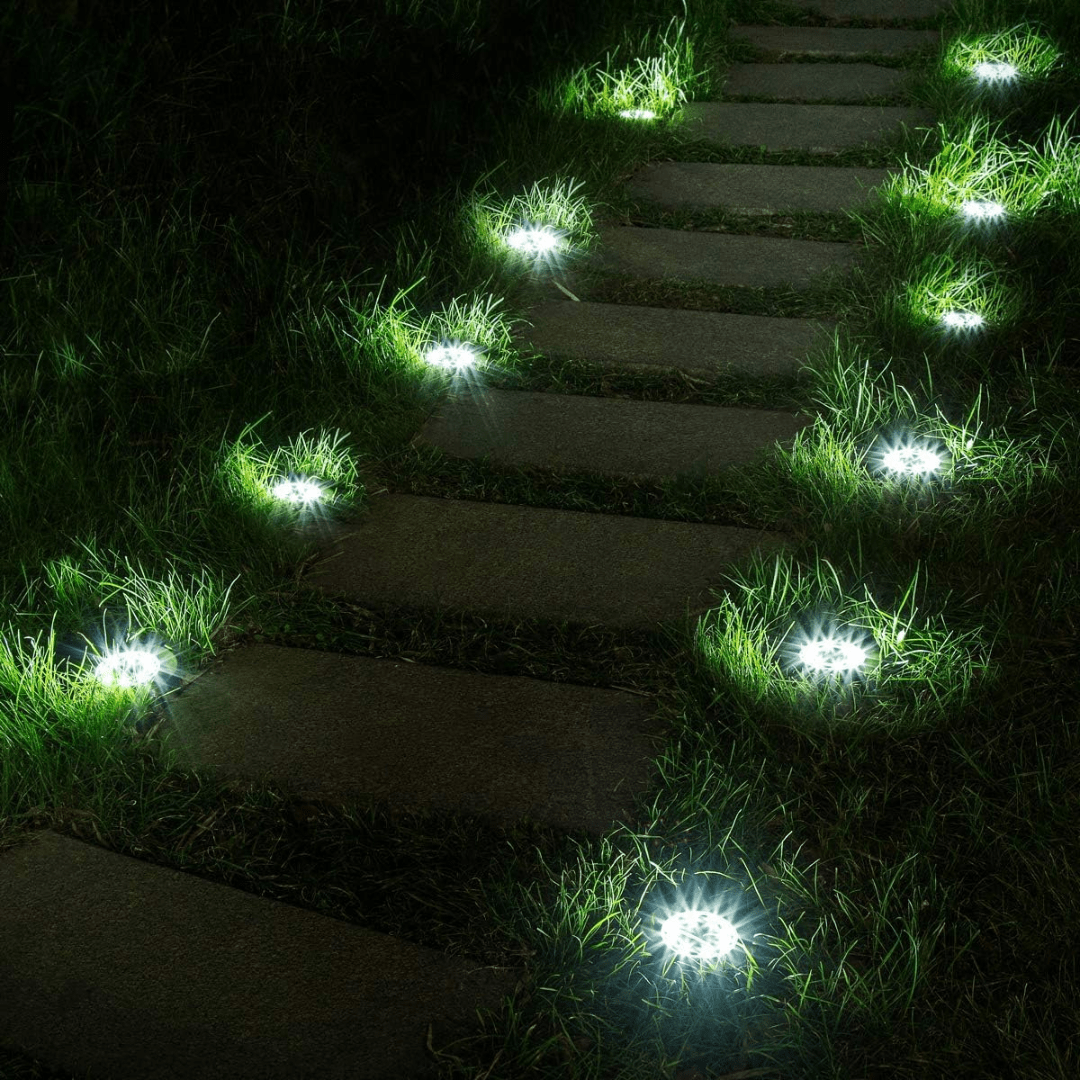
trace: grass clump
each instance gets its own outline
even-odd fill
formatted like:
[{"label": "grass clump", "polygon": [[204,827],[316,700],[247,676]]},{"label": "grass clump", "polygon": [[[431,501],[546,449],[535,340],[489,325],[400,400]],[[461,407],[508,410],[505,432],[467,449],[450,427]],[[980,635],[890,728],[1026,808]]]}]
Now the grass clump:
[{"label": "grass clump", "polygon": [[[973,81],[984,88],[1009,86],[1035,80],[1049,75],[1062,58],[1062,53],[1048,37],[1044,36],[1035,25],[1019,23],[1007,29],[985,33],[962,33],[953,38],[946,47],[942,60],[943,71],[948,78]],[[992,65],[1007,65],[1016,72],[1013,76]]]},{"label": "grass clump", "polygon": [[[884,729],[896,735],[933,726],[962,709],[989,669],[988,647],[979,630],[951,630],[941,610],[928,614],[925,573],[918,565],[908,579],[891,585],[871,581],[870,572],[855,558],[835,564],[818,555],[806,566],[783,554],[773,559],[757,555],[746,568],[730,574],[731,588],[695,629],[695,643],[706,666],[717,678],[716,699],[728,701],[740,721],[763,727],[774,725],[814,729],[823,726],[842,739]],[[948,597],[936,601],[940,610]]]}]

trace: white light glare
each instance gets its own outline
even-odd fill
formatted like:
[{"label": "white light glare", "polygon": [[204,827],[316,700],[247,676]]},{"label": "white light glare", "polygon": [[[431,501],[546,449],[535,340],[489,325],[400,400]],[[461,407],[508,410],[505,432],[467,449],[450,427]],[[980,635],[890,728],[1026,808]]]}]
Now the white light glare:
[{"label": "white light glare", "polygon": [[984,61],[976,64],[973,69],[974,74],[979,78],[986,80],[998,81],[1012,79],[1016,77],[1018,73],[1017,69],[1012,65],[1004,62],[996,62]]},{"label": "white light glare", "polygon": [[739,938],[736,928],[727,918],[710,912],[697,910],[678,912],[665,919],[660,930],[662,943],[681,957],[707,962],[714,962],[721,959],[737,947]]},{"label": "white light glare", "polygon": [[302,479],[296,480],[282,479],[273,486],[271,490],[273,497],[279,500],[300,505],[306,505],[321,501],[324,493],[318,482],[310,479]]},{"label": "white light glare", "polygon": [[161,671],[159,658],[149,650],[128,648],[111,654],[101,659],[95,667],[94,674],[103,683],[129,688],[153,682]]},{"label": "white light glare", "polygon": [[830,674],[838,674],[856,670],[866,661],[867,654],[865,649],[849,641],[828,637],[804,644],[799,651],[799,660],[812,669]]},{"label": "white light glare", "polygon": [[942,462],[939,455],[924,447],[906,446],[892,449],[884,454],[882,461],[884,468],[902,475],[920,475],[940,470]]},{"label": "white light glare", "polygon": [[627,119],[646,120],[656,119],[656,113],[652,110],[646,109],[634,108],[632,109],[624,109],[619,112],[619,116]]},{"label": "white light glare", "polygon": [[525,255],[533,257],[539,257],[550,254],[557,250],[559,246],[559,238],[552,230],[546,227],[529,226],[518,228],[506,236],[506,243],[515,250]]},{"label": "white light glare", "polygon": [[965,200],[961,205],[960,209],[962,214],[969,219],[984,221],[994,220],[1005,216],[1005,207],[999,202],[987,200]]},{"label": "white light glare", "polygon": [[470,367],[474,364],[476,357],[474,350],[464,345],[455,344],[434,346],[426,353],[426,360],[433,365],[454,371],[459,371],[464,368]]},{"label": "white light glare", "polygon": [[942,317],[942,324],[946,327],[952,329],[974,329],[982,326],[985,322],[984,318],[976,312],[952,310],[945,313]]}]

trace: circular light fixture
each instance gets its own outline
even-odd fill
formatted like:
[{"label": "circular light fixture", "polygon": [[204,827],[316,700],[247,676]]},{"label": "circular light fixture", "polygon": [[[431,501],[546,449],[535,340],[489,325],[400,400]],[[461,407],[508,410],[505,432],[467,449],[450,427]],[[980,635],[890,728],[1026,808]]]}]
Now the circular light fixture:
[{"label": "circular light fixture", "polygon": [[471,366],[475,363],[476,357],[475,351],[467,345],[451,344],[449,345],[439,345],[431,347],[426,354],[425,359],[433,365],[454,371],[458,371]]},{"label": "circular light fixture", "polygon": [[840,674],[856,670],[866,661],[867,654],[864,648],[850,641],[831,637],[826,637],[804,644],[799,650],[798,657],[800,662],[813,670],[831,674]]},{"label": "circular light fixture", "polygon": [[938,454],[924,447],[914,446],[904,446],[889,450],[882,456],[882,464],[885,469],[903,475],[921,475],[934,472],[941,468],[942,462]]},{"label": "circular light fixture", "polygon": [[548,227],[527,226],[518,228],[506,236],[505,241],[513,249],[525,255],[532,257],[540,257],[554,253],[559,248],[559,236]]},{"label": "circular light fixture", "polygon": [[650,120],[656,118],[656,114],[653,110],[636,108],[621,110],[618,115],[623,118],[638,120]]},{"label": "circular light fixture", "polygon": [[154,682],[162,669],[158,656],[150,650],[128,648],[113,653],[101,659],[95,666],[94,674],[103,683],[129,688]]},{"label": "circular light fixture", "polygon": [[723,958],[738,946],[739,936],[734,924],[725,917],[706,911],[692,910],[675,913],[664,920],[660,931],[662,943],[681,957],[706,962],[714,962]]},{"label": "circular light fixture", "polygon": [[983,61],[974,65],[973,72],[980,79],[991,81],[1001,81],[1013,79],[1019,74],[1017,68],[1010,64],[1003,62]]},{"label": "circular light fixture", "polygon": [[309,479],[280,479],[271,489],[271,494],[278,500],[304,506],[321,501],[324,495],[323,489],[317,481]]},{"label": "circular light fixture", "polygon": [[960,207],[961,213],[968,219],[980,221],[987,221],[994,220],[1004,217],[1006,212],[1004,205],[998,202],[989,200],[965,200]]},{"label": "circular light fixture", "polygon": [[985,320],[979,313],[968,311],[952,310],[944,313],[941,322],[946,328],[968,330],[975,329],[984,325]]}]

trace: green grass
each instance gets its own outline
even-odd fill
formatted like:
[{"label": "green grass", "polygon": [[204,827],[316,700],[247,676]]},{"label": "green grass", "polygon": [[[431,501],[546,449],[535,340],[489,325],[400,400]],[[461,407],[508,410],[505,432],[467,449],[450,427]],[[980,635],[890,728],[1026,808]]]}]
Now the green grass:
[{"label": "green grass", "polygon": [[[0,401],[0,849],[43,827],[266,897],[531,976],[476,1037],[443,1051],[448,1077],[724,1076],[1072,1077],[1077,970],[1064,943],[1076,936],[1077,645],[1080,158],[1073,115],[1080,20],[1072,3],[961,0],[939,20],[951,44],[910,93],[939,114],[936,128],[828,158],[709,146],[679,132],[678,103],[717,91],[728,18],[814,24],[807,14],[764,3],[497,4],[494,0],[389,0],[376,12],[333,1],[270,13],[243,2],[167,17],[147,4],[127,20],[96,9],[75,25],[0,17],[19,93],[3,250]],[[635,815],[601,839],[524,821],[509,831],[463,815],[404,813],[368,800],[298,799],[272,779],[231,783],[160,760],[158,693],[178,688],[216,654],[262,642],[626,690],[652,699],[665,741]],[[383,490],[776,530],[788,550],[731,568],[707,617],[639,632],[330,601],[300,583],[328,521],[349,521]],[[433,345],[474,344],[476,385],[685,403],[803,409],[815,418],[792,445],[740,470],[647,483],[450,459],[409,442],[456,377],[425,359]],[[789,379],[625,371],[518,353],[513,338],[533,283],[551,272],[565,288],[613,302],[840,319],[839,333]],[[639,224],[865,241],[859,273],[812,292],[686,286],[581,276],[572,259],[547,267],[509,254],[498,238],[524,221],[549,225],[583,251],[599,226],[635,214]],[[860,214],[769,217],[634,208],[619,183],[643,160],[887,166],[899,174]],[[695,898],[730,916],[743,939],[730,964],[677,963],[658,940],[661,917]],[[815,679],[797,663],[794,634],[833,622],[872,642],[869,665],[853,679]],[[142,693],[95,682],[90,666],[124,640],[161,650],[161,683]],[[938,448],[945,466],[937,478],[901,480],[880,469],[882,450],[907,438]],[[963,66],[1000,52],[1031,73],[1019,86],[974,92]],[[318,478],[331,497],[302,512],[267,494],[283,476]],[[962,198],[999,198],[1007,221],[973,228],[955,213]],[[986,330],[950,337],[936,324],[950,304],[981,310]],[[0,1055],[0,1076],[46,1077],[46,1067],[14,1051]],[[630,123],[610,114],[628,101],[663,113],[659,123]]]}]

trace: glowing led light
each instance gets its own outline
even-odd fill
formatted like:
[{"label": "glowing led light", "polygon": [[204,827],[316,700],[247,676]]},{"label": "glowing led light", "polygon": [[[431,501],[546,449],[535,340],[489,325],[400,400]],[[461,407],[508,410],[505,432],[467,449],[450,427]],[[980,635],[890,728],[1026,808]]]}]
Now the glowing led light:
[{"label": "glowing led light", "polygon": [[982,326],[985,322],[984,318],[976,312],[953,310],[945,313],[942,317],[941,321],[944,326],[951,329],[974,329]]},{"label": "glowing led light", "polygon": [[681,957],[708,962],[720,960],[738,946],[739,938],[736,928],[727,918],[707,911],[683,911],[666,918],[661,927],[661,939],[663,943]]},{"label": "glowing led light", "polygon": [[1019,72],[1013,65],[1003,62],[996,62],[984,61],[976,64],[973,69],[974,74],[981,79],[995,81],[1001,81],[1015,78]]},{"label": "glowing led light", "polygon": [[970,219],[983,221],[994,220],[1005,216],[1005,207],[999,202],[987,200],[965,200],[961,205],[960,210],[963,215]]},{"label": "glowing led light", "polygon": [[559,238],[550,228],[529,226],[516,229],[505,237],[506,243],[512,248],[527,256],[538,257],[550,254],[556,251],[559,246]]},{"label": "glowing led light", "polygon": [[885,469],[904,475],[919,475],[936,471],[941,468],[942,462],[938,454],[924,447],[906,446],[890,450],[883,455],[882,462]]},{"label": "glowing led light", "polygon": [[306,479],[291,480],[287,479],[281,479],[271,489],[272,496],[279,500],[299,505],[306,505],[321,501],[324,495],[323,490],[317,481]]},{"label": "glowing led light", "polygon": [[648,109],[633,108],[619,111],[619,116],[624,118],[641,120],[652,119],[656,119],[656,113]]},{"label": "glowing led light", "polygon": [[125,649],[109,655],[100,660],[95,667],[94,674],[101,682],[128,688],[153,682],[161,671],[160,659],[151,651],[143,649]]},{"label": "glowing led light", "polygon": [[476,357],[474,350],[467,346],[454,344],[434,346],[426,354],[427,361],[433,365],[455,371],[471,366],[475,363]]},{"label": "glowing led light", "polygon": [[832,674],[837,674],[857,670],[867,659],[866,649],[849,641],[829,637],[806,643],[800,648],[798,656],[801,662],[814,670]]}]

